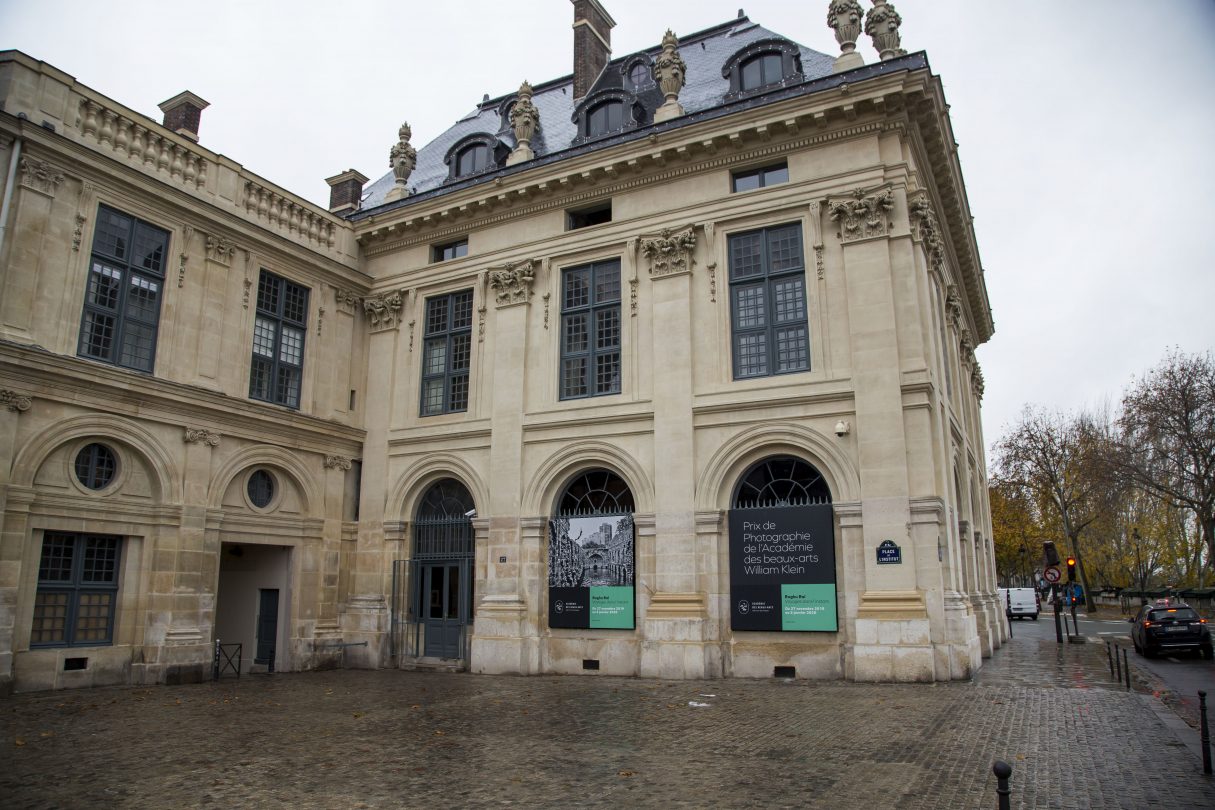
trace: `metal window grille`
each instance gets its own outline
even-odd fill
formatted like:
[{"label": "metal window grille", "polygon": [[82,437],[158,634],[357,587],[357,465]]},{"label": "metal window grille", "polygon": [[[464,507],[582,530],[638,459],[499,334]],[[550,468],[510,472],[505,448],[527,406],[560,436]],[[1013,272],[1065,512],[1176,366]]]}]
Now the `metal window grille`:
[{"label": "metal window grille", "polygon": [[473,292],[469,290],[426,299],[426,325],[422,371],[420,415],[427,416],[467,411],[472,347],[471,330],[473,315]]},{"label": "metal window grille", "polygon": [[751,467],[742,478],[735,493],[733,508],[763,508],[820,504],[828,504],[832,502],[831,494],[827,483],[819,471],[805,461],[792,457],[777,457],[763,460]]},{"label": "metal window grille", "polygon": [[563,275],[563,305],[560,399],[569,399],[621,393],[621,285],[620,262],[616,260],[566,269]]},{"label": "metal window grille", "polygon": [[734,235],[729,240],[730,286],[733,333],[734,379],[743,379],[810,370],[810,351],[804,263],[800,224],[789,225]]},{"label": "metal window grille", "polygon": [[44,534],[31,629],[30,647],[73,646],[94,646],[111,644],[115,619],[121,544],[119,537],[48,532]]},{"label": "metal window grille", "polygon": [[78,346],[78,355],[84,357],[149,373],[153,370],[164,278],[164,263],[169,241],[168,232],[104,206],[99,205]]},{"label": "metal window grille", "polygon": [[75,470],[77,477],[81,484],[90,489],[99,490],[103,489],[111,483],[117,467],[116,459],[109,449],[99,443],[92,443],[83,448],[78,454],[75,461]]},{"label": "metal window grille", "polygon": [[250,398],[277,404],[293,409],[299,409],[300,405],[304,350],[308,308],[308,289],[262,270],[259,277],[250,377]]},{"label": "metal window grille", "polygon": [[609,470],[592,470],[576,477],[566,488],[563,494],[558,511],[559,517],[573,517],[632,514],[635,509],[634,499],[628,486],[619,476]]}]

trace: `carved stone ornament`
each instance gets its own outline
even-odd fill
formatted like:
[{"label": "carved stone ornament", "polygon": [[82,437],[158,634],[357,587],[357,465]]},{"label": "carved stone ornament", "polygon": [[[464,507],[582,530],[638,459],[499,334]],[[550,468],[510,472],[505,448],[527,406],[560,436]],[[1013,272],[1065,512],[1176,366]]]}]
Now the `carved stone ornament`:
[{"label": "carved stone ornament", "polygon": [[334,286],[335,302],[339,310],[352,314],[356,312],[359,301],[359,296],[353,291],[340,288]]},{"label": "carved stone ornament", "polygon": [[76,226],[73,235],[73,251],[78,251],[82,240],[83,227],[86,217],[80,213],[75,215]]},{"label": "carved stone ornament", "polygon": [[961,361],[964,366],[969,367],[973,365],[975,361],[974,352],[973,353],[974,345],[970,331],[966,328],[962,328],[959,344],[959,353]]},{"label": "carved stone ornament", "polygon": [[866,14],[864,30],[872,39],[875,49],[879,51],[880,60],[885,61],[907,53],[900,48],[899,28],[902,19],[893,6],[887,3],[887,0],[874,0],[874,6]]},{"label": "carved stone ornament", "polygon": [[651,263],[649,272],[652,277],[660,277],[689,272],[694,261],[690,257],[696,242],[695,232],[691,226],[677,233],[668,227],[662,230],[659,237],[654,239],[642,239],[640,247],[642,254],[649,258]]},{"label": "carved stone ornament", "polygon": [[655,112],[654,119],[656,123],[686,114],[685,109],[678,103],[678,96],[685,84],[687,66],[677,49],[679,40],[669,28],[662,40],[663,51],[655,61],[654,71],[666,101]]},{"label": "carved stone ornament", "polygon": [[972,378],[972,390],[976,398],[981,401],[984,395],[985,387],[985,381],[980,367],[976,360],[974,367]]},{"label": "carved stone ornament", "polygon": [[350,470],[352,467],[352,462],[349,458],[338,455],[326,455],[324,459],[324,467],[345,470]]},{"label": "carved stone ornament", "polygon": [[962,312],[962,308],[957,286],[950,283],[947,287],[946,301],[945,305],[950,323],[956,328],[960,327]]},{"label": "carved stone ornament", "polygon": [[922,242],[932,268],[941,273],[946,259],[939,223],[934,210],[926,194],[922,193],[909,203],[909,212],[914,238]]},{"label": "carved stone ornament", "polygon": [[64,173],[49,163],[23,154],[20,159],[21,185],[52,197],[56,194],[58,185],[64,180]]},{"label": "carved stone ornament", "polygon": [[827,204],[831,220],[840,224],[840,230],[838,235],[842,242],[846,243],[866,238],[884,236],[888,233],[888,214],[894,207],[894,196],[890,189],[876,195],[865,196],[859,188],[855,193],[856,200],[831,201]]},{"label": "carved stone ornament", "polygon": [[385,202],[397,200],[408,196],[409,190],[406,184],[409,177],[416,166],[417,154],[416,150],[409,142],[412,133],[410,127],[406,121],[399,129],[399,141],[390,148],[390,166],[395,177],[395,184],[385,197]]},{"label": "carved stone ornament", "polygon": [[184,443],[193,443],[203,445],[208,445],[214,447],[219,445],[220,441],[220,434],[204,429],[194,429],[186,428],[183,435],[183,439]]},{"label": "carved stone ornament", "polygon": [[370,319],[370,326],[373,331],[397,328],[402,320],[402,313],[405,295],[398,289],[362,299],[365,311]]},{"label": "carved stone ornament", "polygon": [[509,121],[518,144],[507,160],[508,165],[535,158],[535,154],[530,148],[531,141],[539,125],[539,112],[532,101],[533,89],[529,82],[524,81],[518,90],[519,100],[510,108]]},{"label": "carved stone ornament", "polygon": [[836,38],[841,48],[841,55],[836,62],[836,72],[860,66],[864,63],[856,51],[856,42],[861,33],[864,14],[862,7],[854,0],[832,0],[829,6],[827,25],[834,29]]},{"label": "carved stone ornament", "polygon": [[488,285],[496,291],[496,304],[498,308],[529,301],[532,294],[532,287],[535,277],[535,260],[527,260],[517,263],[507,263],[502,270],[491,270],[488,274]]},{"label": "carved stone ornament", "polygon": [[236,247],[234,243],[226,237],[222,237],[208,236],[206,242],[206,259],[227,265],[231,263],[231,259]]},{"label": "carved stone ornament", "polygon": [[8,389],[0,389],[0,405],[4,406],[11,412],[25,411],[29,409],[31,405],[31,399]]}]

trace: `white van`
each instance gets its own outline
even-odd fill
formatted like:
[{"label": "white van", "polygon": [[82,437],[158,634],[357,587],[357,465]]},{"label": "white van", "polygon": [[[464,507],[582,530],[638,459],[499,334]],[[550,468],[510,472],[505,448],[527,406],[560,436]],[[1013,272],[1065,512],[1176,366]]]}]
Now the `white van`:
[{"label": "white van", "polygon": [[1010,618],[1028,617],[1037,620],[1039,615],[1039,605],[1035,588],[1011,588],[1007,589],[1001,588],[998,593],[1005,606],[1006,615]]}]

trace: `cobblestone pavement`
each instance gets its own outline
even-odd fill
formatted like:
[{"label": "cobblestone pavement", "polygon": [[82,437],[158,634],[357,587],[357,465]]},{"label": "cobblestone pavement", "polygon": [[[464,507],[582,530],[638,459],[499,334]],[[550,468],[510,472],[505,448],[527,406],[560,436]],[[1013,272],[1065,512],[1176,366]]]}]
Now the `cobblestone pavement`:
[{"label": "cobblestone pavement", "polygon": [[991,762],[1003,758],[1013,764],[1013,807],[1074,808],[1214,807],[1215,783],[1202,775],[1200,764],[1134,693],[1117,688],[1089,647],[1048,649],[1031,639],[1015,639],[986,664],[974,683],[886,685],[793,681],[663,682],[590,676],[531,678],[346,671],[251,677],[217,684],[28,694],[0,700],[5,756],[0,762],[0,808],[395,808],[418,807],[633,808],[996,808]]}]

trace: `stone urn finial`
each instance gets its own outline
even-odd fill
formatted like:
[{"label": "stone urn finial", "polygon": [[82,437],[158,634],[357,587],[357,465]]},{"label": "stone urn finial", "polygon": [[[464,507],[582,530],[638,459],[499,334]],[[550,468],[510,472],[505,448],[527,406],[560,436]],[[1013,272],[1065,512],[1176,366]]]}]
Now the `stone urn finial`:
[{"label": "stone urn finial", "polygon": [[875,49],[879,51],[880,60],[885,61],[907,53],[900,48],[899,28],[902,19],[893,6],[885,0],[874,0],[874,7],[868,11],[865,19],[864,30],[872,39]]},{"label": "stone urn finial", "polygon": [[856,49],[856,42],[861,33],[864,14],[862,7],[854,0],[832,0],[829,6],[827,25],[835,30],[835,36],[841,47],[842,54],[835,59],[834,72],[837,73],[863,66],[863,59]]},{"label": "stone urn finial", "polygon": [[678,50],[678,38],[669,28],[662,40],[663,51],[655,60],[655,72],[666,100],[655,112],[654,119],[655,123],[684,115],[685,111],[678,101],[679,92],[684,87],[687,67]]},{"label": "stone urn finial", "polygon": [[530,148],[530,143],[539,125],[539,113],[532,101],[533,88],[525,79],[518,92],[518,101],[511,107],[509,118],[517,143],[516,147],[506,161],[508,165],[532,159],[536,156]]},{"label": "stone urn finial", "polygon": [[410,145],[411,129],[408,123],[403,123],[399,130],[399,142],[393,145],[390,151],[390,166],[395,176],[395,184],[385,197],[385,202],[397,200],[408,196],[409,190],[406,184],[409,177],[416,165],[417,153],[415,148]]}]

